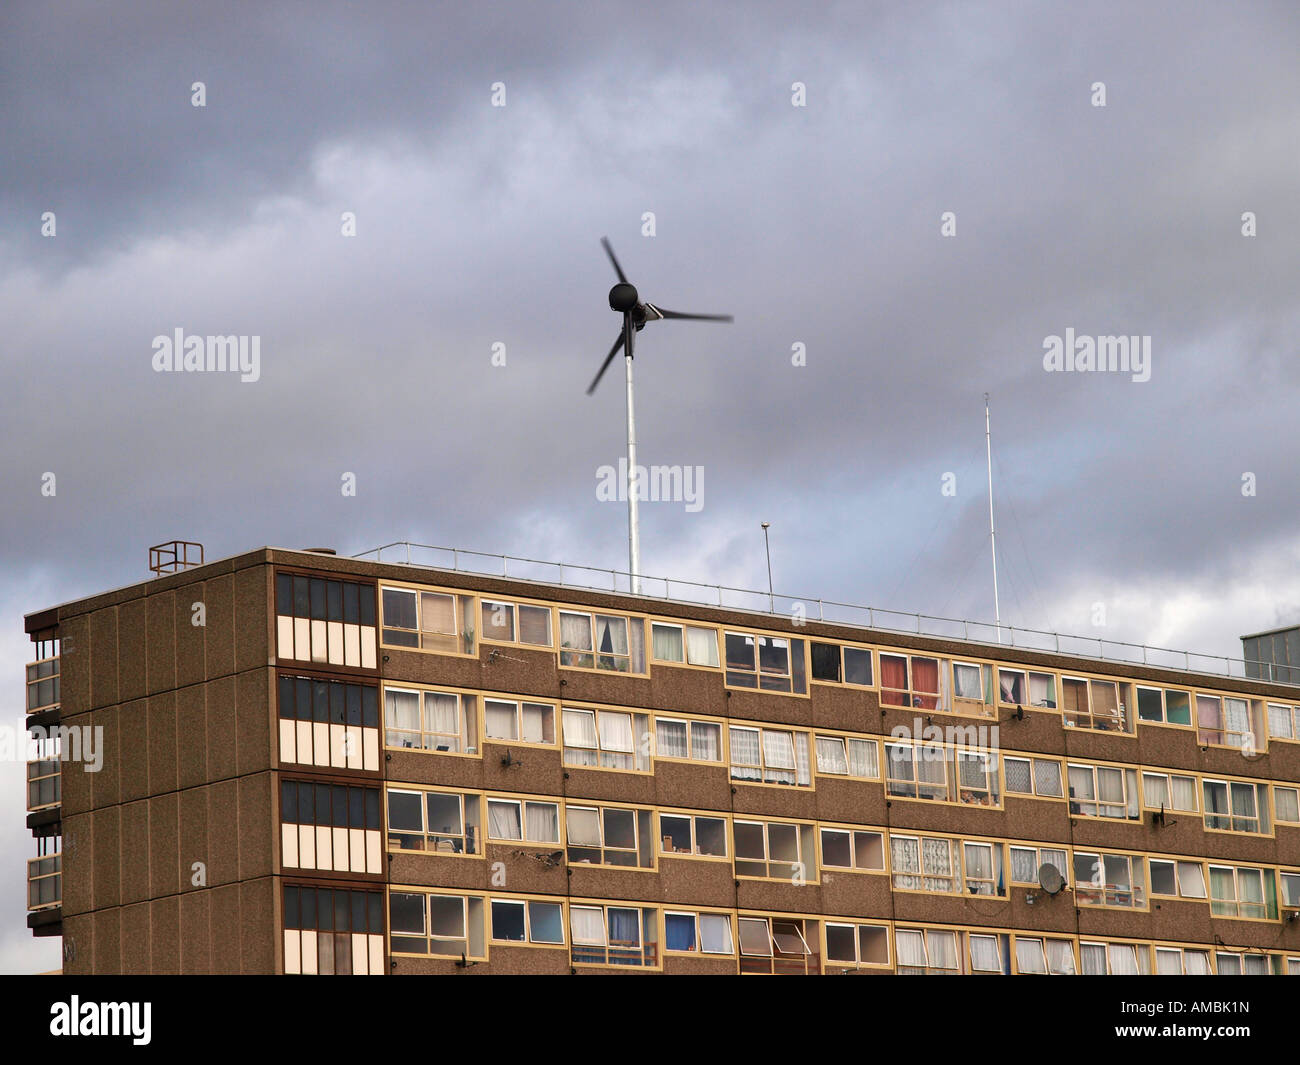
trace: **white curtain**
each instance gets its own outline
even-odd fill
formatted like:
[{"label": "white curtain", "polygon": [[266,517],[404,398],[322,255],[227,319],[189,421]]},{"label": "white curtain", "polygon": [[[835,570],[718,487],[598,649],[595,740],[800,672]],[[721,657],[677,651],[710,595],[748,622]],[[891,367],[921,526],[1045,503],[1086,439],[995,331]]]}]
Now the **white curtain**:
[{"label": "white curtain", "polygon": [[944,932],[926,931],[926,945],[930,968],[954,971],[958,971],[958,956],[956,938],[956,934],[952,932]]},{"label": "white curtain", "polygon": [[595,764],[595,749],[598,744],[594,713],[590,711],[582,711],[565,709],[562,714],[562,723],[564,746],[568,748],[580,748],[590,760],[578,764]]},{"label": "white curtain", "polygon": [[719,660],[717,634],[715,630],[691,627],[685,629],[687,662],[694,665],[719,667]]},{"label": "white curtain", "polygon": [[1107,975],[1105,946],[1098,944],[1081,944],[1080,951],[1082,962],[1082,970],[1084,975]]},{"label": "white curtain", "polygon": [[768,770],[776,769],[793,771],[796,767],[791,733],[769,730],[762,730],[762,742],[765,764]]},{"label": "white curtain", "polygon": [[1026,939],[1017,937],[1015,946],[1017,969],[1020,974],[1047,974],[1047,968],[1042,941],[1035,939]]},{"label": "white curtain", "polygon": [[848,771],[843,739],[818,736],[816,740],[816,748],[819,773],[845,775]]},{"label": "white curtain", "polygon": [[1039,848],[1039,864],[1053,864],[1068,882],[1069,865],[1066,851],[1046,848]]},{"label": "white curtain", "polygon": [[420,728],[420,698],[417,692],[389,690],[385,694],[385,715],[388,728],[418,732]]},{"label": "white curtain", "polygon": [[1183,955],[1186,974],[1191,975],[1210,975],[1211,971],[1208,951],[1185,950]]},{"label": "white curtain", "polygon": [[657,624],[652,624],[652,658],[660,661],[677,662],[684,662],[683,638],[681,629],[676,627]]},{"label": "white curtain", "polygon": [[1097,776],[1098,797],[1102,803],[1117,805],[1122,808],[1124,801],[1124,782],[1122,770],[1109,767],[1097,767]]},{"label": "white curtain", "polygon": [[923,933],[918,931],[898,930],[896,934],[896,947],[899,965],[909,967],[925,969],[926,964],[926,957]]},{"label": "white curtain", "polygon": [[1029,685],[1029,695],[1031,706],[1045,706],[1049,703],[1055,703],[1055,678],[1050,675],[1034,673],[1031,672],[1028,677]]},{"label": "white curtain", "polygon": [[532,704],[524,703],[522,709],[522,734],[520,738],[525,741],[538,743],[553,742],[553,734],[548,741],[547,736],[547,721],[553,716],[553,708],[542,704]]},{"label": "white curtain", "polygon": [[627,623],[625,619],[597,615],[595,619],[596,636],[595,641],[595,648],[598,653],[603,652],[624,656],[628,655]]},{"label": "white curtain", "polygon": [[1225,726],[1227,731],[1240,734],[1252,734],[1249,705],[1245,700],[1226,698],[1224,702],[1225,714]]},{"label": "white curtain", "polygon": [[490,738],[514,740],[518,739],[516,704],[484,700],[486,737]]},{"label": "white curtain", "polygon": [[1275,787],[1274,792],[1276,815],[1277,821],[1295,822],[1300,820],[1300,794],[1294,789]]},{"label": "white curtain", "polygon": [[656,751],[660,757],[688,758],[688,727],[686,722],[660,719],[656,721]]},{"label": "white curtain", "polygon": [[1031,761],[1008,757],[1004,759],[1003,765],[1005,788],[1008,793],[1032,794],[1033,786],[1031,776]]},{"label": "white curtain", "polygon": [[955,694],[958,698],[977,700],[982,698],[979,667],[974,665],[955,664],[954,668]]},{"label": "white curtain", "polygon": [[1290,707],[1276,704],[1268,704],[1269,734],[1274,737],[1291,739],[1294,735],[1294,724],[1292,712]]},{"label": "white curtain", "polygon": [[459,751],[458,701],[456,696],[451,694],[426,692],[424,696],[425,728],[427,732],[440,734],[430,741],[436,746],[446,744],[454,751]]},{"label": "white curtain", "polygon": [[592,651],[591,621],[588,615],[560,613],[560,634],[561,646],[577,650]]},{"label": "white curtain", "polygon": [[878,752],[877,744],[873,741],[850,738],[846,740],[849,775],[862,778],[879,779]]},{"label": "white curtain", "polygon": [[493,838],[513,840],[521,840],[522,836],[519,807],[515,803],[495,802],[490,801],[488,805],[489,821],[489,833]]},{"label": "white curtain", "polygon": [[1187,898],[1204,899],[1207,895],[1201,866],[1197,863],[1187,862],[1176,862],[1179,891],[1181,896]]},{"label": "white curtain", "polygon": [[1109,950],[1110,971],[1112,975],[1140,975],[1136,949],[1133,945],[1111,944]]},{"label": "white curtain", "polygon": [[1033,759],[1036,794],[1043,796],[1062,797],[1062,789],[1060,763],[1054,761],[1041,759]]},{"label": "white curtain", "polygon": [[922,886],[920,877],[915,875],[920,872],[920,854],[919,841],[914,838],[896,836],[891,838],[891,859],[894,886],[903,889],[918,889]]},{"label": "white curtain", "polygon": [[1254,826],[1248,825],[1239,825],[1236,820],[1244,818],[1253,820],[1256,814],[1256,795],[1254,786],[1241,784],[1233,782],[1230,786],[1232,812],[1234,816],[1234,822],[1233,829],[1238,830]]},{"label": "white curtain", "polygon": [[731,759],[733,768],[732,776],[741,779],[761,780],[761,770],[755,768],[761,763],[759,731],[733,727],[730,730],[730,741]]},{"label": "white curtain", "polygon": [[1077,801],[1092,800],[1095,796],[1093,771],[1090,767],[1070,765],[1068,772],[1069,785],[1071,790],[1071,797]]},{"label": "white curtain", "polygon": [[1191,777],[1174,775],[1169,778],[1170,783],[1169,796],[1170,808],[1174,810],[1194,812],[1196,808],[1195,785],[1195,778]]},{"label": "white curtain", "polygon": [[993,879],[992,850],[984,845],[976,845],[966,844],[965,849],[966,876],[978,880],[989,881]]},{"label": "white curtain", "polygon": [[996,937],[971,934],[969,938],[969,947],[972,970],[982,972],[1001,972],[1001,962]]},{"label": "white curtain", "polygon": [[730,920],[727,916],[717,915],[701,914],[699,920],[701,947],[703,953],[734,954]]},{"label": "white curtain", "polygon": [[1156,975],[1182,975],[1183,971],[1181,951],[1168,949],[1156,948]]},{"label": "white curtain", "polygon": [[604,946],[605,942],[605,932],[604,915],[602,909],[597,907],[570,906],[570,919],[572,939],[573,944]]},{"label": "white curtain", "polygon": [[599,847],[601,843],[599,813],[595,808],[569,807],[566,811],[567,842],[570,846]]},{"label": "white curtain", "polygon": [[1033,884],[1037,882],[1038,857],[1035,850],[1025,848],[1011,847],[1011,878],[1013,882]]},{"label": "white curtain", "polygon": [[633,752],[634,744],[632,720],[631,714],[600,711],[600,734],[601,746],[604,751]]},{"label": "white curtain", "polygon": [[526,804],[527,839],[534,842],[557,843],[559,839],[558,824],[558,806],[551,804],[530,802]]},{"label": "white curtain", "polygon": [[691,757],[696,760],[713,761],[721,761],[721,728],[718,724],[694,722],[691,725]]},{"label": "white curtain", "polygon": [[1074,975],[1076,971],[1072,945],[1068,941],[1056,940],[1046,940],[1046,947],[1050,973],[1058,975]]},{"label": "white curtain", "polygon": [[807,733],[798,732],[794,734],[796,766],[796,781],[798,785],[806,786],[811,784],[810,750]]},{"label": "white curtain", "polygon": [[952,841],[944,839],[922,838],[922,863],[926,877],[924,885],[926,890],[949,892],[954,890],[953,874],[955,870]]}]

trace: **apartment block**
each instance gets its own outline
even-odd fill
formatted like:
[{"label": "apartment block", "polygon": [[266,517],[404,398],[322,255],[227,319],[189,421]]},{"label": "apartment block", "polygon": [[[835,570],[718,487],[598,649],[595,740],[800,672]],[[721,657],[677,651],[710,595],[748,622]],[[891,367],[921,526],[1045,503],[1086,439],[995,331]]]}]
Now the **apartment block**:
[{"label": "apartment block", "polygon": [[52,734],[29,767],[29,924],[34,934],[62,936],[65,973],[493,974],[1300,974],[1300,686],[1250,678],[641,595],[445,568],[264,547],[29,615],[28,726]]}]

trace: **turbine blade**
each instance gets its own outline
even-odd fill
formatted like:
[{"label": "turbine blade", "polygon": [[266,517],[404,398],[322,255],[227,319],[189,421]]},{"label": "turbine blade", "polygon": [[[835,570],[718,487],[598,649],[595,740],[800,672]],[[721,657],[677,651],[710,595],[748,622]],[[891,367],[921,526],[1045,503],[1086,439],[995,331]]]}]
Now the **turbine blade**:
[{"label": "turbine blade", "polygon": [[602,237],[601,242],[615,270],[620,282],[629,283],[626,276],[617,259],[608,238]]},{"label": "turbine blade", "polygon": [[618,338],[608,354],[596,376],[587,390],[588,395],[593,394],[600,380],[619,351],[623,347],[624,341],[624,335],[621,330]]},{"label": "turbine blade", "polygon": [[647,303],[646,306],[651,308],[663,319],[694,320],[733,322],[735,318],[731,315],[716,315],[685,313],[672,311]]}]

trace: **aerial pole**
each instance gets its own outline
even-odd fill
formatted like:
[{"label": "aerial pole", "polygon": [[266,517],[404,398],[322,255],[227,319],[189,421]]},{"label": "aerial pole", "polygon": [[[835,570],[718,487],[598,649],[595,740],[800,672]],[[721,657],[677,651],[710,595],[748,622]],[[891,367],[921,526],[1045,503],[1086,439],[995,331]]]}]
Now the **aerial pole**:
[{"label": "aerial pole", "polygon": [[991,459],[991,425],[989,409],[989,393],[984,393],[986,412],[986,448],[988,479],[988,487],[992,565],[995,613],[995,622],[997,630],[997,641],[1001,643],[1000,611],[996,559],[996,548]]},{"label": "aerial pole", "polygon": [[627,480],[630,592],[637,595],[640,590],[640,567],[638,493],[634,406],[633,363],[634,330],[631,313],[625,313],[624,318],[624,341],[626,368],[627,432],[628,436],[627,452],[628,456]]}]

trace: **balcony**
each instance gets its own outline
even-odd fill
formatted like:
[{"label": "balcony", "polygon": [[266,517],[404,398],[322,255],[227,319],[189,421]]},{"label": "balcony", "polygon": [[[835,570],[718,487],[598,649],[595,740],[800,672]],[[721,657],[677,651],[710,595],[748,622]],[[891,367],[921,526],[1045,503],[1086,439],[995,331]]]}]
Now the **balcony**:
[{"label": "balcony", "polygon": [[58,936],[62,934],[61,887],[61,851],[27,860],[28,899],[28,926],[36,937]]},{"label": "balcony", "polygon": [[60,702],[60,659],[57,655],[30,663],[26,666],[27,686],[26,713],[30,715],[58,709]]}]

